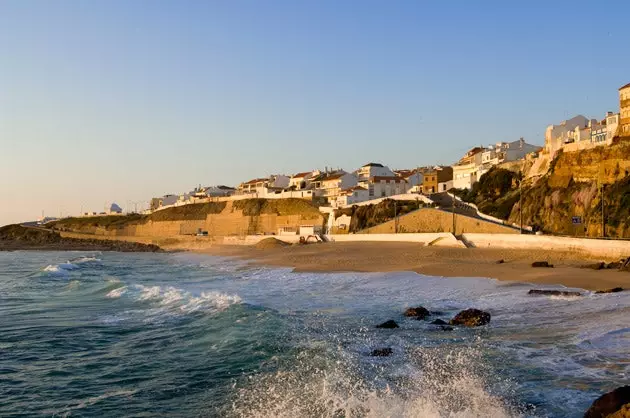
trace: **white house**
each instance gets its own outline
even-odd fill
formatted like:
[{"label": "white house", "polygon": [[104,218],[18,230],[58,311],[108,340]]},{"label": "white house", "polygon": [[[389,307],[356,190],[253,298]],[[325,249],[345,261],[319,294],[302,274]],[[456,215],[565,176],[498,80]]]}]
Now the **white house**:
[{"label": "white house", "polygon": [[374,176],[359,182],[360,186],[367,189],[370,200],[378,198],[391,196],[399,194],[403,194],[407,192],[407,182],[403,177],[395,176]]},{"label": "white house", "polygon": [[369,196],[368,189],[360,186],[355,186],[341,191],[335,202],[335,207],[341,207],[351,205],[365,201],[369,200]]},{"label": "white house", "polygon": [[395,170],[395,175],[402,178],[406,180],[407,184],[407,193],[422,193],[423,176],[422,172],[418,169],[413,170]]},{"label": "white house", "polygon": [[355,173],[357,176],[359,181],[365,181],[372,177],[391,177],[395,176],[394,172],[387,167],[379,163],[375,163],[371,162],[371,163],[366,164],[357,170]]},{"label": "white house", "polygon": [[546,128],[545,135],[545,152],[553,158],[556,152],[563,147],[565,143],[574,140],[575,131],[576,127],[584,128],[588,126],[589,120],[582,115],[577,115],[571,119],[563,121],[558,125],[550,125]]},{"label": "white house", "polygon": [[620,120],[620,113],[607,112],[606,119],[606,143],[611,144],[613,139],[618,131]]},{"label": "white house", "polygon": [[[482,163],[485,158],[487,164],[497,158],[496,151],[493,153],[481,147],[475,147],[466,153],[457,164],[452,166],[453,172],[452,187],[460,189],[470,189],[475,182],[477,182],[480,176],[479,171],[482,167]],[[439,184],[438,185],[438,191],[445,191],[440,189]]]},{"label": "white house", "polygon": [[320,196],[326,198],[331,203],[333,203],[341,193],[341,191],[357,185],[357,177],[353,174],[352,174],[342,170],[330,173],[321,173],[310,180],[316,196]]},{"label": "white house", "polygon": [[297,190],[301,190],[308,189],[310,185],[310,180],[315,176],[319,174],[319,171],[309,171],[305,172],[297,173],[290,178],[289,185],[288,187]]},{"label": "white house", "polygon": [[271,177],[254,179],[239,185],[238,190],[238,194],[255,194],[260,197],[264,197],[270,189],[273,190],[281,190],[287,188],[291,179],[287,176],[281,175],[271,175]]}]

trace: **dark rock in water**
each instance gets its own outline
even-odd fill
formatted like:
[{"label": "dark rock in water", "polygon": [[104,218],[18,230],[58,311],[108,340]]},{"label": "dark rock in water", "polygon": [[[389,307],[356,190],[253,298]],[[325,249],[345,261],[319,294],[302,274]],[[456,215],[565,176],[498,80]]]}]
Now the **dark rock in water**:
[{"label": "dark rock in water", "polygon": [[445,321],[441,319],[437,319],[433,321],[432,320],[431,324],[436,325],[445,325],[449,324]]},{"label": "dark rock in water", "polygon": [[407,308],[403,314],[407,317],[413,317],[416,319],[420,320],[425,318],[428,316],[430,316],[430,312],[425,308],[421,306],[416,307],[408,308]]},{"label": "dark rock in water", "polygon": [[613,293],[620,292],[624,290],[622,287],[615,287],[615,288],[599,290],[594,293],[598,294],[609,293]]},{"label": "dark rock in water", "polygon": [[630,404],[630,386],[624,386],[616,389],[603,395],[593,402],[590,408],[585,413],[584,418],[602,418],[611,416],[620,418],[628,415],[615,414],[622,409],[625,405]]},{"label": "dark rock in water", "polygon": [[453,327],[447,326],[440,326],[439,329],[441,329],[443,331],[452,331],[454,330]]},{"label": "dark rock in water", "polygon": [[537,261],[532,263],[532,267],[538,267],[549,268],[553,268],[553,265],[548,263],[547,261]]},{"label": "dark rock in water", "polygon": [[530,289],[528,293],[528,294],[532,295],[536,295],[559,296],[581,296],[581,293],[576,291],[563,291],[559,290],[537,289]]},{"label": "dark rock in water", "polygon": [[505,263],[505,260],[503,259],[501,259],[497,261],[496,264],[501,264]]},{"label": "dark rock in water", "polygon": [[388,347],[384,348],[382,348],[374,349],[370,355],[373,356],[380,357],[384,357],[389,356],[393,354],[393,352],[392,348]]},{"label": "dark rock in water", "polygon": [[399,328],[398,324],[393,320],[389,320],[385,322],[376,326],[376,328],[383,328],[390,329]]},{"label": "dark rock in water", "polygon": [[450,322],[451,325],[461,325],[469,327],[474,327],[489,324],[491,317],[490,313],[477,309],[472,308],[459,312]]},{"label": "dark rock in water", "polygon": [[597,263],[583,265],[580,267],[586,269],[601,270],[607,268],[606,263],[602,262]]}]

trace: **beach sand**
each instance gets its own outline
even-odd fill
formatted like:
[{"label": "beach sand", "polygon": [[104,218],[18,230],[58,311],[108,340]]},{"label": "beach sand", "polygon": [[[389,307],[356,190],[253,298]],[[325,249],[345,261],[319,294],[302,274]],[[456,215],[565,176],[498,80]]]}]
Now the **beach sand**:
[{"label": "beach sand", "polygon": [[[335,242],[260,249],[250,246],[216,246],[199,252],[213,255],[237,257],[259,265],[290,267],[297,271],[320,272],[376,272],[413,271],[425,275],[451,277],[481,277],[509,281],[527,282],[535,284],[547,284],[594,290],[616,287],[630,288],[630,272],[622,272],[615,270],[594,270],[579,267],[599,260],[571,252],[542,250],[455,248],[424,246],[415,243],[393,242],[369,242],[333,243]],[[555,268],[532,268],[531,263],[535,261],[549,261]],[[498,264],[498,260],[504,260],[503,264]]]}]

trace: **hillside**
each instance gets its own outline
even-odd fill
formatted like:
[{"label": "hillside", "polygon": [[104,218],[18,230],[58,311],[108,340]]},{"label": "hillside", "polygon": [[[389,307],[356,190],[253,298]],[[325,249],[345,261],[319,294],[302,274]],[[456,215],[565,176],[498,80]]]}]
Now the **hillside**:
[{"label": "hillside", "polygon": [[8,225],[0,228],[0,251],[27,250],[46,250],[109,251],[132,252],[153,252],[160,251],[159,247],[155,245],[110,240],[106,241],[91,239],[87,240],[63,237],[57,232],[34,228],[29,228],[18,225]]},{"label": "hillside", "polygon": [[210,235],[222,236],[277,232],[279,227],[294,227],[304,224],[323,224],[323,216],[311,202],[301,199],[244,199],[227,202],[210,202],[185,205],[164,209],[148,215],[137,214],[68,218],[50,223],[49,227],[57,230],[78,232],[98,235],[135,236],[169,236],[194,234],[199,230],[208,231]]},{"label": "hillside", "polygon": [[[607,237],[622,238],[630,238],[630,142],[620,142],[607,147],[603,147],[577,152],[564,153],[560,152],[549,165],[548,172],[540,178],[523,182],[523,222],[547,233],[597,237],[602,236],[602,195],[599,184],[603,190],[604,212],[604,221]],[[520,222],[518,173],[509,174],[507,170],[495,169],[485,174],[470,192],[460,191],[456,192],[465,200],[477,204],[482,212],[516,223]],[[572,217],[581,217],[583,223],[577,226],[572,223]]]}]

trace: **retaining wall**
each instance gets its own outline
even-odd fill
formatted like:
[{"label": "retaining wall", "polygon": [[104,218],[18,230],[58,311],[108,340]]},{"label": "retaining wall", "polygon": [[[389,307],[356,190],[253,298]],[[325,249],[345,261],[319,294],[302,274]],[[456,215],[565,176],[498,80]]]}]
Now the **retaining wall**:
[{"label": "retaining wall", "polygon": [[630,241],[623,241],[596,239],[531,235],[493,234],[466,233],[462,237],[473,246],[479,248],[487,248],[553,250],[573,251],[594,257],[598,257],[604,260],[614,261],[630,256]]},{"label": "retaining wall", "polygon": [[358,234],[336,235],[327,235],[326,237],[329,241],[336,242],[413,242],[425,245],[439,246],[466,247],[463,243],[459,241],[450,233],[406,233],[402,234]]}]

